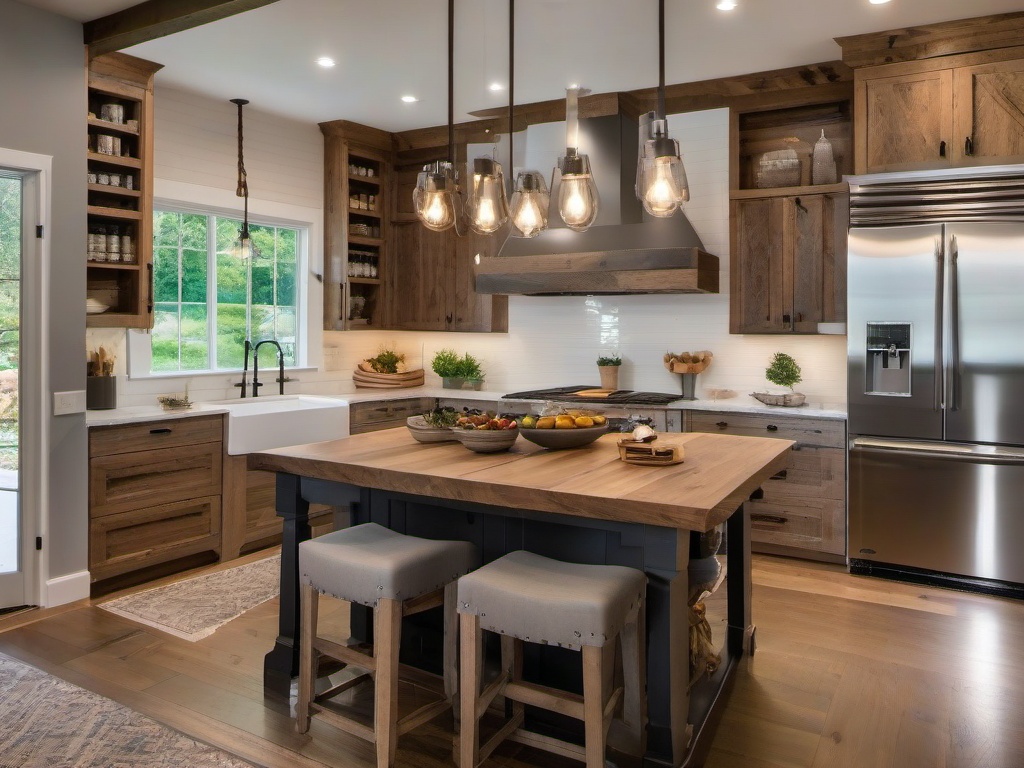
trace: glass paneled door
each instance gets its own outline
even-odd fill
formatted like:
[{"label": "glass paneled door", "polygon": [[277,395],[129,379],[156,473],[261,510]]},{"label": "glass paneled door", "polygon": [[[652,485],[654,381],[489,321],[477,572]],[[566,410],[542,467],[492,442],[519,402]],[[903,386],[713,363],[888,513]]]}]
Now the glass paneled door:
[{"label": "glass paneled door", "polygon": [[23,529],[19,489],[21,485],[22,447],[19,412],[21,385],[20,369],[22,312],[22,263],[25,250],[25,202],[23,175],[4,171],[0,166],[0,609],[26,604],[24,571],[25,533]]}]

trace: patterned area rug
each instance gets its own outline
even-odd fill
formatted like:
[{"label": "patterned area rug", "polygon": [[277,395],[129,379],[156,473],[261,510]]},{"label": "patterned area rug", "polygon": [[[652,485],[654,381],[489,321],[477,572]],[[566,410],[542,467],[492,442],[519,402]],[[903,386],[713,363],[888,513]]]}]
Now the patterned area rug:
[{"label": "patterned area rug", "polygon": [[280,555],[266,559],[121,597],[102,603],[98,607],[193,642],[208,636],[218,628],[250,609],[279,595]]},{"label": "patterned area rug", "polygon": [[252,768],[251,764],[218,749],[193,740],[117,703],[0,654],[0,768],[142,768]]}]

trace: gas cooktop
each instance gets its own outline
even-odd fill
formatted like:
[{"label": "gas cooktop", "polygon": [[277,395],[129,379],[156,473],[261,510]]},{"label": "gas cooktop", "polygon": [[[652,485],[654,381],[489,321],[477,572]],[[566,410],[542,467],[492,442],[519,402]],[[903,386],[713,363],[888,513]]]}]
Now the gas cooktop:
[{"label": "gas cooktop", "polygon": [[[682,399],[682,394],[677,394],[623,390],[608,392],[593,385],[579,385],[504,394],[503,399],[522,400],[555,400],[560,401],[598,404],[618,404],[663,405]],[[579,392],[607,392],[607,394],[591,395],[580,395]]]}]

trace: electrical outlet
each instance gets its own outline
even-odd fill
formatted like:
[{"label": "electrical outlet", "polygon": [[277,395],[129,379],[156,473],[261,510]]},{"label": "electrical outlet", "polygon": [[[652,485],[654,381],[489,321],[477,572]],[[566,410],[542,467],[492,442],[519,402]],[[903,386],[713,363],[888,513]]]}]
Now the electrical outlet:
[{"label": "electrical outlet", "polygon": [[86,393],[84,390],[53,392],[53,415],[56,416],[80,413],[84,413],[86,409]]}]

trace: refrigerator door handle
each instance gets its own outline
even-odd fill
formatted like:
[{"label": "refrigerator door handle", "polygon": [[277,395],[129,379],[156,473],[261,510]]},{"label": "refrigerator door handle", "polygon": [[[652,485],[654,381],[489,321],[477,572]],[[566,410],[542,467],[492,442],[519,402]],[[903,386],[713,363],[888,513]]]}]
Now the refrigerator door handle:
[{"label": "refrigerator door handle", "polygon": [[945,263],[942,239],[937,237],[935,246],[936,266],[935,299],[935,320],[934,324],[935,332],[934,365],[935,378],[934,385],[934,411],[942,411],[945,386],[945,368],[943,361],[944,340],[943,336],[944,296],[944,273]]},{"label": "refrigerator door handle", "polygon": [[887,440],[857,437],[851,441],[851,448],[868,452],[912,454],[924,457],[989,464],[1016,465],[1024,465],[1024,448],[1013,448],[930,443],[922,442]]},{"label": "refrigerator door handle", "polygon": [[951,410],[956,411],[960,409],[961,401],[962,377],[961,352],[959,279],[958,266],[958,247],[956,235],[952,235],[950,239],[950,329],[951,341],[950,378],[950,400]]}]

